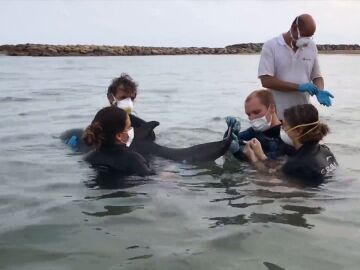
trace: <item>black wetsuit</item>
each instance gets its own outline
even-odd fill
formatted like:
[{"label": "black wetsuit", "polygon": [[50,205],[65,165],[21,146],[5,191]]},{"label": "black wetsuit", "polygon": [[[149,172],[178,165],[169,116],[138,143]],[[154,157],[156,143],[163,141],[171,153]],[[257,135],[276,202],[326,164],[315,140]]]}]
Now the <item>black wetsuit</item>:
[{"label": "black wetsuit", "polygon": [[264,152],[269,159],[275,160],[282,156],[287,155],[292,155],[294,152],[294,148],[291,146],[286,144],[282,141],[280,137],[280,133],[281,125],[277,125],[265,131],[256,131],[251,127],[243,131],[238,133],[237,136],[240,146],[240,150],[232,154],[238,159],[241,160],[246,160],[247,158],[243,152],[245,145],[242,141],[248,141],[254,138],[258,139],[262,146]]},{"label": "black wetsuit", "polygon": [[306,143],[297,150],[294,155],[290,156],[287,161],[282,168],[282,170],[285,174],[295,178],[311,182],[316,181],[322,180],[328,176],[337,168],[338,164],[333,154],[327,146],[316,143]]},{"label": "black wetsuit", "polygon": [[84,157],[85,161],[89,162],[94,168],[101,172],[118,173],[125,176],[132,175],[137,175],[142,176],[151,175],[155,173],[149,166],[146,160],[141,155],[136,152],[132,151],[124,145],[120,144],[116,144],[109,146],[104,146],[99,149],[93,150]]}]

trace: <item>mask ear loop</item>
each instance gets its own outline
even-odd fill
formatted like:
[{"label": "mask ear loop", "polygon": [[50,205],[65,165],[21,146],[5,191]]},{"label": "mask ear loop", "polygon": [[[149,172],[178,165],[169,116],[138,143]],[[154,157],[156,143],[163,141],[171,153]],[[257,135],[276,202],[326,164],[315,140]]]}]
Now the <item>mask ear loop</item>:
[{"label": "mask ear loop", "polygon": [[298,24],[299,16],[296,18],[296,22],[297,30],[298,38],[296,39],[300,39],[301,37],[301,36]]},{"label": "mask ear loop", "polygon": [[297,128],[302,127],[310,126],[312,125],[319,124],[319,120],[318,120],[315,122],[304,124],[299,125],[291,128],[285,131],[288,132]]},{"label": "mask ear loop", "polygon": [[319,124],[318,122],[315,126],[303,134],[298,137],[297,139],[300,139],[301,138],[312,131],[313,130],[319,126]]},{"label": "mask ear loop", "polygon": [[113,99],[114,100],[110,103],[114,106],[117,105],[117,101],[114,95],[111,93],[111,95]]}]

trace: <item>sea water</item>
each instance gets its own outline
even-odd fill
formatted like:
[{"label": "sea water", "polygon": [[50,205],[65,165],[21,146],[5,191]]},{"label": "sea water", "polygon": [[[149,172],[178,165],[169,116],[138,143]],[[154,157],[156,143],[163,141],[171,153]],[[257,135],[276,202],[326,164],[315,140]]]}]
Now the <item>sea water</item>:
[{"label": "sea water", "polygon": [[317,188],[301,188],[273,176],[265,176],[257,173],[251,165],[226,158],[200,165],[182,164],[158,158],[151,159],[151,165],[158,174],[147,178],[130,177],[112,188],[99,184],[95,172],[75,153],[59,140],[60,133],[71,128],[84,128],[91,122],[96,112],[107,104],[106,96],[107,88],[113,78],[127,71],[139,84],[139,93],[135,104],[136,114],[146,120],[158,120],[161,124],[156,129],[158,143],[167,146],[182,147],[221,139],[226,128],[224,117],[231,115],[241,117],[243,128],[249,127],[243,107],[245,97],[253,90],[261,88],[257,75],[258,55],[229,55],[223,56],[75,57],[41,58],[0,56],[0,269],[271,269],[360,269],[360,166],[360,55],[319,55],[326,88],[334,94],[333,106],[329,108],[321,106],[313,99],[320,112],[322,121],[326,122],[332,131],[324,140],[334,153],[340,165],[334,177]]}]

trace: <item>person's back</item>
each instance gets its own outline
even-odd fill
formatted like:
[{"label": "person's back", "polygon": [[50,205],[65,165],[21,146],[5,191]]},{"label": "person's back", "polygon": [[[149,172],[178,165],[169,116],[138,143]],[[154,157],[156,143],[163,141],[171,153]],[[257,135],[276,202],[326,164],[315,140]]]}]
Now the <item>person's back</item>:
[{"label": "person's back", "polygon": [[330,175],[335,170],[338,165],[334,155],[329,148],[325,145],[321,145],[318,143],[304,143],[301,147],[294,155],[289,157],[287,161],[282,168],[282,171],[287,175],[297,178],[305,179],[308,181],[318,181],[323,179]]},{"label": "person's back", "polygon": [[110,146],[103,147],[99,149],[95,149],[89,153],[85,156],[84,160],[91,164],[93,167],[100,171],[104,171],[124,175],[137,175],[142,176],[149,175],[154,173],[149,167],[147,162],[142,155],[129,149],[129,148],[124,145],[114,145]]}]

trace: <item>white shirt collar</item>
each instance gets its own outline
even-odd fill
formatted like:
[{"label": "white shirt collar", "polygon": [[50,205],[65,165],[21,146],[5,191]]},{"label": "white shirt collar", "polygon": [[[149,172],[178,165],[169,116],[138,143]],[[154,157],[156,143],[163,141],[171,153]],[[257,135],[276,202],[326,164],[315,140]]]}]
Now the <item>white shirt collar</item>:
[{"label": "white shirt collar", "polygon": [[283,34],[280,34],[277,38],[277,42],[281,45],[285,45],[286,46],[287,45],[284,39]]}]

